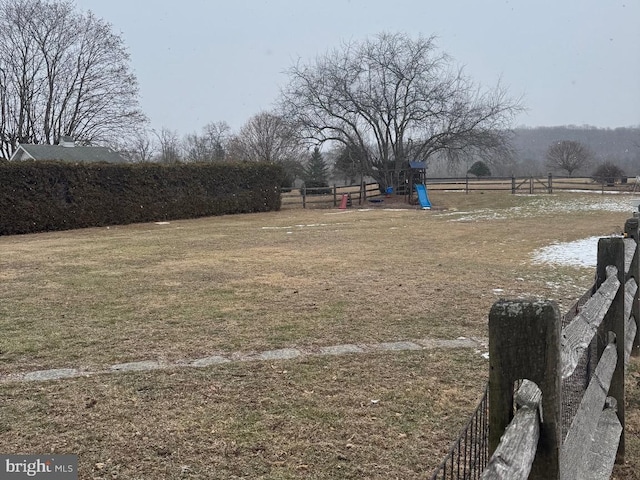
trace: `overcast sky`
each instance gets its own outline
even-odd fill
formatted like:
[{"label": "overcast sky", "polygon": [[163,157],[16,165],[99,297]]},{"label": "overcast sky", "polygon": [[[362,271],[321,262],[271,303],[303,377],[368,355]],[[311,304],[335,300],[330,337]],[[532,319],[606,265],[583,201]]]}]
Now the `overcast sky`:
[{"label": "overcast sky", "polygon": [[115,32],[120,32],[130,50],[132,67],[139,81],[142,107],[154,129],[165,127],[183,134],[198,131],[209,122],[226,121],[236,132],[252,115],[272,108],[287,78],[284,72],[299,58],[305,63],[346,40],[361,40],[381,32],[402,32],[415,37],[437,35],[439,47],[453,57],[475,81],[485,86],[494,86],[499,79],[515,97],[523,96],[528,112],[517,118],[516,126],[588,125],[610,127],[640,125],[640,0],[451,0],[445,1],[419,0],[75,0],[80,9],[89,10],[111,23]]}]

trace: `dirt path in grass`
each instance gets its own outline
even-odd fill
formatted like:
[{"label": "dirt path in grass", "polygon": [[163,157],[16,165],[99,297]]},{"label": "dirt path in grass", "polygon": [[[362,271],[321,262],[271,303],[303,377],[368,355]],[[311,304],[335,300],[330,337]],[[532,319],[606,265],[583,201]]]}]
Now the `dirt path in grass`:
[{"label": "dirt path in grass", "polygon": [[164,370],[178,368],[200,368],[234,362],[245,362],[285,360],[310,356],[347,355],[382,352],[383,353],[412,350],[423,350],[440,348],[449,349],[475,349],[476,353],[488,359],[488,340],[484,338],[474,338],[460,337],[454,340],[428,338],[415,340],[387,342],[371,344],[347,344],[318,347],[305,347],[287,348],[257,352],[224,352],[202,358],[172,362],[151,359],[111,365],[104,369],[91,371],[77,368],[61,368],[11,374],[0,377],[0,383],[56,380],[101,374],[108,374],[137,371]]}]

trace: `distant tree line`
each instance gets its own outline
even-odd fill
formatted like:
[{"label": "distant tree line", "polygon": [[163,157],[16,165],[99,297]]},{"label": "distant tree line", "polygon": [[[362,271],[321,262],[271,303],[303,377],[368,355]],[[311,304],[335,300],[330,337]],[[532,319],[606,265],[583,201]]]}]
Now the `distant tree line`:
[{"label": "distant tree line", "polygon": [[429,164],[429,176],[463,176],[476,161],[482,161],[490,166],[492,174],[500,176],[521,175],[543,176],[551,172],[559,175],[580,176],[593,176],[595,171],[602,165],[614,165],[621,171],[633,176],[640,174],[640,127],[627,127],[611,129],[586,126],[560,126],[556,127],[517,128],[512,130],[509,142],[511,146],[510,153],[499,160],[476,156],[467,157],[464,164],[452,164],[442,158],[434,158]]},{"label": "distant tree line", "polygon": [[612,164],[633,175],[640,174],[640,126],[610,129],[585,126],[561,126],[557,127],[515,128],[512,142],[515,154],[513,169],[515,173],[526,174],[545,174],[551,171],[568,175],[590,175],[602,164]]}]

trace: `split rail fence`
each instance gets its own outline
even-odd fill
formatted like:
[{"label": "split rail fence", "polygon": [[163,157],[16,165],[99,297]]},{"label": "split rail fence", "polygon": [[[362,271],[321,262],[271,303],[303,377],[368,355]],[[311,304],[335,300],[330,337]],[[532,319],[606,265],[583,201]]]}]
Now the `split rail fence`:
[{"label": "split rail fence", "polygon": [[[625,369],[634,346],[638,347],[638,320],[639,227],[638,218],[634,217],[625,223],[625,238],[600,238],[598,245],[596,283],[571,314],[572,320],[564,326],[557,305],[548,301],[499,301],[492,307],[489,317],[490,359],[489,399],[489,450],[492,455],[482,479],[609,479],[615,463],[624,462],[625,446]],[[566,415],[567,405],[562,396],[578,389],[583,391],[574,415]]]},{"label": "split rail fence", "polygon": [[428,177],[426,181],[427,187],[433,191],[463,191],[467,193],[478,191],[507,191],[513,194],[533,194],[546,193],[550,194],[565,191],[616,192],[634,193],[640,190],[640,177],[610,181],[600,182],[588,177],[571,177],[548,174],[547,176],[476,177],[434,178]]},{"label": "split rail fence", "polygon": [[[557,193],[563,191],[575,191],[633,193],[640,192],[640,176],[629,180],[629,182],[599,183],[590,178],[556,176],[550,175],[538,177],[529,176],[521,177],[480,177],[426,178],[427,188],[432,191],[456,191],[465,193],[487,191],[498,191],[509,192],[513,194],[524,194]],[[350,195],[353,205],[361,206],[370,202],[385,201],[377,183],[363,183],[359,185],[312,188],[303,187],[287,189],[283,189],[281,194],[282,208],[326,208],[337,207],[340,203],[342,195]]]},{"label": "split rail fence", "polygon": [[281,194],[282,208],[326,208],[337,207],[340,203],[343,195],[348,195],[353,205],[362,205],[366,203],[368,199],[373,199],[381,197],[378,183],[362,183],[361,185],[347,186],[340,186],[309,188],[303,186],[299,188],[283,189]]},{"label": "split rail fence", "polygon": [[[599,239],[595,283],[563,317],[554,301],[500,300],[493,305],[489,315],[489,339],[490,369],[488,388],[470,422],[438,469],[433,473],[432,480],[463,479],[603,480],[610,478],[614,463],[623,463],[625,452],[625,370],[632,351],[640,346],[639,324],[640,305],[637,280],[640,274],[639,221],[637,214],[625,223],[625,236]],[[482,428],[474,430],[479,418]]]}]

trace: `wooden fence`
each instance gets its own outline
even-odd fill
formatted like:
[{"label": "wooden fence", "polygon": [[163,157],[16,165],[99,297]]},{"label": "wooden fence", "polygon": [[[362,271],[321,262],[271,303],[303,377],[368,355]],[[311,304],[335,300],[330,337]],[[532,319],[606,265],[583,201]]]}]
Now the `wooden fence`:
[{"label": "wooden fence", "polygon": [[[619,182],[609,185],[596,182],[592,178],[578,177],[554,176],[550,174],[543,177],[534,177],[530,176],[520,177],[487,177],[483,178],[467,177],[439,178],[427,178],[426,183],[430,191],[463,191],[467,193],[485,191],[502,191],[514,194],[525,194],[556,193],[562,191],[620,192],[640,192],[640,185],[635,177],[624,183]],[[371,201],[375,202],[383,198],[378,183],[363,183],[355,186],[335,186],[320,188],[308,188],[304,187],[288,189],[283,189],[281,194],[282,208],[334,208],[339,206],[343,194],[351,195],[352,204],[361,206]]]},{"label": "wooden fence", "polygon": [[282,208],[326,208],[337,207],[340,203],[343,195],[349,195],[352,203],[356,205],[362,205],[366,203],[368,199],[373,199],[381,197],[378,183],[362,183],[361,185],[349,186],[338,186],[314,188],[307,188],[303,186],[299,188],[291,189],[284,189],[281,194]]},{"label": "wooden fence", "polygon": [[[482,479],[606,479],[610,477],[614,462],[623,462],[625,449],[625,397],[624,384],[625,368],[632,350],[639,346],[637,322],[639,306],[637,279],[639,272],[639,222],[637,216],[626,221],[624,237],[599,239],[595,284],[571,312],[572,320],[562,328],[562,318],[556,304],[550,301],[501,300],[493,305],[489,315],[490,367],[489,390],[489,449],[491,457]],[[563,433],[563,385],[580,369],[584,371],[586,387],[565,437]]]},{"label": "wooden fence", "polygon": [[640,191],[640,185],[634,177],[611,183],[599,183],[588,177],[578,177],[556,176],[550,174],[546,176],[496,177],[483,177],[427,178],[426,182],[429,189],[434,190],[448,190],[463,191],[467,193],[475,191],[508,191],[514,194],[554,193],[559,191],[580,190],[602,192],[631,192]]}]

